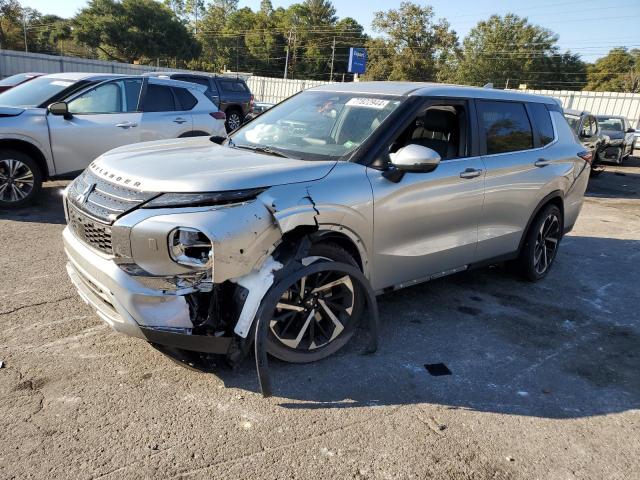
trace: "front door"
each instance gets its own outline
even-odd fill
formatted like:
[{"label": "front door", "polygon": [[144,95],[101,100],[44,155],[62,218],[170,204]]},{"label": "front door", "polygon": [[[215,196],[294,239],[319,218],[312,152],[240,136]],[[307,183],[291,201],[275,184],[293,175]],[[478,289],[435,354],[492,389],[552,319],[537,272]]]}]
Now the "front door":
[{"label": "front door", "polygon": [[372,280],[376,290],[391,286],[398,286],[463,269],[475,259],[478,230],[478,220],[482,212],[484,189],[484,167],[481,158],[472,150],[470,139],[471,123],[467,101],[457,100],[427,101],[425,107],[389,147],[390,157],[402,146],[415,143],[431,148],[439,153],[442,159],[435,170],[425,173],[408,172],[396,183],[384,177],[382,170],[368,168],[367,172],[373,189],[374,199],[374,265]]},{"label": "front door", "polygon": [[61,174],[83,170],[98,156],[114,148],[140,141],[139,128],[141,113],[137,111],[142,79],[121,79],[101,84],[79,95],[68,102],[70,115],[66,118],[62,116],[48,114],[47,119],[50,133],[51,143],[57,174]]}]

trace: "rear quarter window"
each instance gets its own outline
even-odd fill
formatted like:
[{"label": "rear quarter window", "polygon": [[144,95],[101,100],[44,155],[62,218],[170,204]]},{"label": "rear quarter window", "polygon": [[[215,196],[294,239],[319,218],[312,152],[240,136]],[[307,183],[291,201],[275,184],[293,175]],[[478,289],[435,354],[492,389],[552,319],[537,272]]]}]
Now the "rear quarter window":
[{"label": "rear quarter window", "polygon": [[197,104],[197,100],[193,94],[188,90],[184,88],[174,87],[173,90],[175,94],[179,104],[178,108],[186,111],[190,110]]},{"label": "rear quarter window", "polygon": [[533,123],[535,124],[540,141],[540,145],[543,146],[547,145],[554,140],[554,130],[550,115],[546,105],[539,103],[529,103],[529,110],[533,118]]},{"label": "rear quarter window", "polygon": [[533,148],[533,131],[524,104],[517,102],[495,101],[483,101],[478,102],[479,119],[486,145],[486,154],[494,154],[525,150]]}]

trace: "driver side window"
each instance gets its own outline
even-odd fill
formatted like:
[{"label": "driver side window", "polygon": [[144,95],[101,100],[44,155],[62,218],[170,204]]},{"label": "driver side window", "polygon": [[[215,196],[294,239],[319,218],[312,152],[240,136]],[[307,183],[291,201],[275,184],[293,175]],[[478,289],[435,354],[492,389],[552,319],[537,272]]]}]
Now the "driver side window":
[{"label": "driver side window", "polygon": [[431,149],[438,153],[442,160],[460,158],[468,156],[467,137],[467,113],[465,107],[457,102],[431,105],[417,115],[408,126],[395,140],[389,148],[390,158],[400,149],[411,144],[417,144]]},{"label": "driver side window", "polygon": [[68,103],[69,112],[73,114],[100,114],[133,112],[137,111],[139,96],[142,83],[141,79],[129,79],[125,80],[118,80],[100,85],[86,92]]}]

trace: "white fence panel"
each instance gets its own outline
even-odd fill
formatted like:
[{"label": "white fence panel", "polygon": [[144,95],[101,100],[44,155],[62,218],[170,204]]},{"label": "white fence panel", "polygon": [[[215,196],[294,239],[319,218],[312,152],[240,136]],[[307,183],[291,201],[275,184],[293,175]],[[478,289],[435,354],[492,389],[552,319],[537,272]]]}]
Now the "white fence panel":
[{"label": "white fence panel", "polygon": [[571,91],[562,90],[558,91],[552,90],[518,90],[523,92],[543,95],[557,98],[565,109],[584,110],[596,115],[619,115],[624,116],[629,119],[634,127],[640,123],[640,94],[613,92]]}]

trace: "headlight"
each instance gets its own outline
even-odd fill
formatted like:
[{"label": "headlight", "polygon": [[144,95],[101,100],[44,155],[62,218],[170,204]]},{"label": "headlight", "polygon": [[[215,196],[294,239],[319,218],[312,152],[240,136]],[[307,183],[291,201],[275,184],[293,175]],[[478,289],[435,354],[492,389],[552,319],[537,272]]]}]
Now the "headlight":
[{"label": "headlight", "polygon": [[237,203],[254,199],[258,195],[266,189],[258,187],[257,189],[239,190],[234,191],[195,193],[165,193],[144,204],[142,208],[165,208],[186,207],[209,206]]},{"label": "headlight", "polygon": [[213,255],[213,248],[210,239],[202,232],[194,228],[182,227],[174,228],[169,234],[168,239],[168,247],[171,258],[177,263],[186,266],[194,268],[204,269],[212,267]]}]

